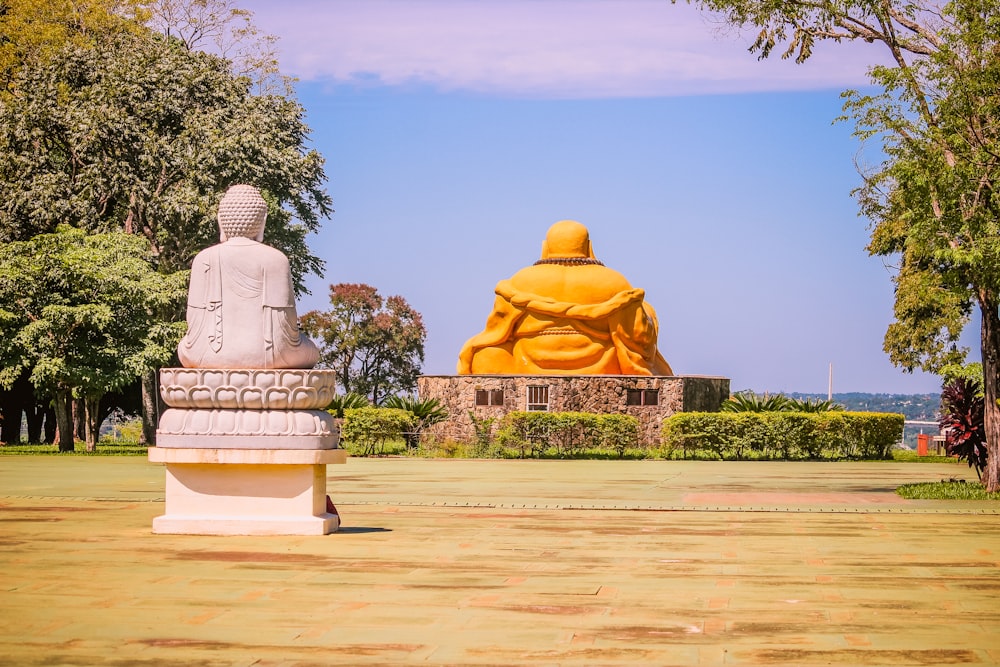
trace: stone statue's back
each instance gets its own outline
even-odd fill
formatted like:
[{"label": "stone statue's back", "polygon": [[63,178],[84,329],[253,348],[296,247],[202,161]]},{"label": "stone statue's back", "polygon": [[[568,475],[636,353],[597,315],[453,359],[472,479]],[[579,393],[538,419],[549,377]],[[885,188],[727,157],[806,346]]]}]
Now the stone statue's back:
[{"label": "stone statue's back", "polygon": [[202,251],[193,261],[187,315],[188,331],[177,349],[182,366],[193,368],[313,368],[320,355],[313,342],[299,332],[288,260],[280,251],[250,239],[237,237]]}]

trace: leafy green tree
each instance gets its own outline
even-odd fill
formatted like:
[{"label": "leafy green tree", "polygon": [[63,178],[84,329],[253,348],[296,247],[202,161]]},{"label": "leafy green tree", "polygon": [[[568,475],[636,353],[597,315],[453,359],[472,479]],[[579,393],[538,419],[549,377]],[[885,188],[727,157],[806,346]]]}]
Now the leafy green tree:
[{"label": "leafy green tree", "polygon": [[54,402],[61,451],[74,449],[69,404],[74,397],[84,399],[87,449],[92,451],[98,438],[100,397],[133,381],[138,376],[169,360],[183,332],[183,324],[163,322],[158,313],[181,304],[186,294],[186,273],[162,274],[150,267],[148,244],[138,236],[115,232],[88,235],[85,231],[63,224],[54,233],[37,235],[29,240],[0,244],[0,387],[9,388],[26,372],[32,384]]},{"label": "leafy green tree", "polygon": [[943,387],[957,380],[963,380],[969,383],[974,390],[976,396],[982,398],[984,395],[984,390],[983,381],[984,377],[982,364],[979,362],[962,365],[956,364],[943,367],[940,373],[943,380]]},{"label": "leafy green tree", "polygon": [[0,107],[0,201],[0,241],[23,240],[35,234],[50,232],[63,221],[95,233],[118,229],[146,237],[159,271],[185,270],[197,252],[218,240],[214,212],[221,192],[234,183],[245,182],[260,187],[271,204],[265,241],[288,254],[298,288],[304,274],[321,270],[322,262],[309,251],[304,239],[331,212],[320,155],[304,146],[309,132],[299,103],[277,95],[252,96],[248,79],[233,76],[225,59],[187,49],[182,42],[150,32],[135,34],[122,31],[93,46],[68,45],[42,64],[29,64],[18,73],[16,91]]},{"label": "leafy green tree", "polygon": [[335,370],[340,388],[346,393],[355,393],[367,396],[376,407],[390,395],[414,391],[424,357],[425,328],[421,316],[400,296],[381,297],[373,286],[362,284],[336,284],[330,286],[330,301],[332,308],[328,311],[311,311],[300,318],[303,331],[320,342],[321,358],[318,365]]},{"label": "leafy green tree", "polygon": [[156,31],[180,39],[190,50],[205,50],[222,56],[231,61],[234,74],[251,78],[256,93],[290,93],[292,79],[281,75],[276,52],[277,37],[262,32],[253,21],[253,12],[237,6],[233,0],[143,0],[143,12],[149,15],[147,24]]},{"label": "leafy green tree", "polygon": [[1000,289],[1000,238],[998,184],[1000,153],[1000,5],[994,0],[915,0],[816,2],[809,0],[692,0],[698,6],[722,13],[729,23],[760,30],[751,50],[766,58],[780,44],[784,57],[807,60],[818,40],[878,42],[892,63],[871,67],[870,78],[878,92],[868,95],[848,90],[844,111],[856,121],[856,133],[861,139],[879,139],[885,160],[863,176],[863,184],[856,192],[862,213],[873,222],[869,253],[896,260],[894,321],[886,332],[885,349],[893,363],[909,371],[918,368],[933,372],[963,360],[968,352],[958,346],[959,336],[975,307],[982,315],[981,344],[986,401],[985,420],[989,457],[983,480],[988,491],[1000,490]]},{"label": "leafy green tree", "polygon": [[147,16],[142,8],[143,0],[0,0],[0,94],[9,92],[13,85],[15,75],[25,64],[43,62],[68,44],[80,46],[93,45],[107,33],[136,28]]},{"label": "leafy green tree", "polygon": [[[214,215],[222,191],[238,181],[259,186],[271,205],[265,241],[288,254],[296,287],[301,292],[305,273],[319,273],[323,263],[307,247],[306,238],[331,211],[321,156],[306,146],[309,132],[302,107],[292,99],[277,95],[253,95],[251,79],[234,75],[227,59],[190,49],[185,42],[150,31],[135,21],[116,20],[113,9],[128,2],[80,0],[79,6],[108,20],[89,19],[60,37],[59,26],[67,0],[44,0],[37,16],[28,12],[29,23],[57,26],[33,57],[25,48],[13,53],[22,60],[6,71],[12,79],[0,103],[0,242],[18,241],[54,231],[63,222],[96,233],[120,230],[146,238],[152,263],[162,274],[186,270],[195,254],[218,239]],[[153,441],[155,379],[147,372],[143,384],[146,440]],[[159,313],[162,322],[173,322],[183,317],[180,307]]]}]

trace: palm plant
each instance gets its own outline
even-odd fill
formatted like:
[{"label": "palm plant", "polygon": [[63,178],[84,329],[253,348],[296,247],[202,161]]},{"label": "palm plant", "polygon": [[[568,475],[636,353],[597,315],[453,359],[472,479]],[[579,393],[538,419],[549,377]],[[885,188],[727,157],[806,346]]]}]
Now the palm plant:
[{"label": "palm plant", "polygon": [[985,408],[985,401],[976,382],[970,378],[957,377],[946,384],[942,390],[941,398],[942,408],[939,426],[945,434],[945,445],[947,453],[966,460],[969,466],[975,469],[980,480],[987,461],[986,437],[984,420]]},{"label": "palm plant", "polygon": [[412,414],[415,419],[415,425],[412,431],[403,434],[409,448],[416,448],[419,444],[420,436],[423,430],[432,425],[447,420],[448,412],[438,399],[421,399],[408,396],[389,395],[383,402],[383,407],[402,409]]},{"label": "palm plant", "polygon": [[327,411],[332,412],[336,418],[344,418],[344,411],[350,409],[354,409],[366,407],[370,404],[366,396],[354,393],[346,393],[335,397],[327,407]]},{"label": "palm plant", "polygon": [[770,394],[757,395],[753,391],[747,390],[732,395],[728,400],[723,402],[720,408],[720,412],[768,412],[787,411],[791,400],[783,394]]},{"label": "palm plant", "polygon": [[845,410],[844,406],[831,400],[827,400],[806,398],[805,399],[791,398],[789,401],[789,407],[785,409],[790,411],[816,413],[820,412],[841,411]]}]

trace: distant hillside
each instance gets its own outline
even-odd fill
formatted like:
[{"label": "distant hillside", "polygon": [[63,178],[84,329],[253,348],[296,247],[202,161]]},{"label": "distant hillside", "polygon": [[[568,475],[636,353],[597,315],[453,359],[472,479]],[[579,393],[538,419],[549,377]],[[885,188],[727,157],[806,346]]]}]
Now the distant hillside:
[{"label": "distant hillside", "polygon": [[[937,421],[940,407],[940,393],[914,394],[887,394],[850,392],[848,393],[833,393],[833,400],[851,411],[887,412],[904,414],[906,421]],[[800,399],[827,400],[827,394],[790,392],[782,392],[787,396]],[[755,392],[761,395],[765,392]]]},{"label": "distant hillside", "polygon": [[[902,413],[907,421],[937,421],[940,404],[940,394],[936,393],[922,394],[877,394],[852,392],[832,394],[834,401],[844,406],[847,410],[854,411],[885,412]],[[788,393],[790,397],[826,400],[828,394],[814,394]]]}]

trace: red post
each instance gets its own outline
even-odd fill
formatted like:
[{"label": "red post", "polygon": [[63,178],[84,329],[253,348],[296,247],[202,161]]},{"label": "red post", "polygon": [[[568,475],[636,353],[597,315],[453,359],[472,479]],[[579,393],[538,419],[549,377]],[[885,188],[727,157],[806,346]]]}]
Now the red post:
[{"label": "red post", "polygon": [[917,452],[918,456],[928,456],[928,447],[930,436],[922,433],[917,435]]}]

